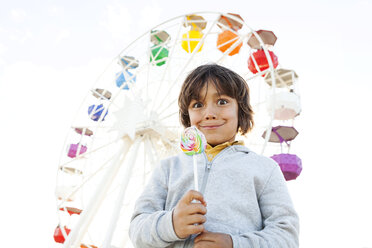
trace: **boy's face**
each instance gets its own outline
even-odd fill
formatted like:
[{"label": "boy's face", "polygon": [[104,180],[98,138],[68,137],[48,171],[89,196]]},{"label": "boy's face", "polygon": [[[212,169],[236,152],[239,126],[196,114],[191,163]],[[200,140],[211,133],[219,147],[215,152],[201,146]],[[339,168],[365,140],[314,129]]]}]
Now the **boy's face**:
[{"label": "boy's face", "polygon": [[236,99],[230,97],[226,95],[219,95],[218,92],[213,83],[208,83],[208,91],[206,86],[201,90],[199,100],[192,100],[188,108],[191,125],[196,126],[206,137],[208,143],[213,146],[227,142],[231,142],[235,140],[238,124],[238,105]]}]

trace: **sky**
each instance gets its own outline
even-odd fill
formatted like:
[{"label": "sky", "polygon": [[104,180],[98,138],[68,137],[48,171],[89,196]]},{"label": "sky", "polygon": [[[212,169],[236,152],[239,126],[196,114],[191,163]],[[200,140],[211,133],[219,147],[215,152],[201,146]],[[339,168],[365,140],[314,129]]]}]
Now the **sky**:
[{"label": "sky", "polygon": [[293,201],[301,219],[300,247],[344,247],[371,248],[372,196],[372,163],[369,156],[371,135],[370,126],[372,120],[369,109],[372,105],[372,80],[370,75],[372,34],[370,26],[372,5],[371,0],[351,1],[273,1],[183,1],[179,3],[165,0],[127,1],[112,0],[104,1],[0,1],[0,105],[2,109],[0,120],[0,185],[2,200],[0,205],[1,233],[0,247],[18,247],[25,246],[54,247],[53,229],[58,224],[54,194],[59,157],[71,122],[86,92],[106,66],[125,46],[155,25],[177,16],[199,11],[211,11],[239,13],[251,28],[272,30],[279,36],[275,49],[282,65],[295,70],[299,76],[302,110],[301,116],[296,121],[296,129],[300,132],[293,149],[303,160],[303,172],[296,181],[287,182]]}]

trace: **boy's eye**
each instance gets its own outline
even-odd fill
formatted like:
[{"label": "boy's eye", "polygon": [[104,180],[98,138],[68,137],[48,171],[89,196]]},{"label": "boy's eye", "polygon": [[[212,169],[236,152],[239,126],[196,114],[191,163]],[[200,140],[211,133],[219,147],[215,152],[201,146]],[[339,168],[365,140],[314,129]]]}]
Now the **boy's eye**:
[{"label": "boy's eye", "polygon": [[224,105],[228,103],[228,101],[224,99],[219,99],[217,103],[219,104],[217,105]]},{"label": "boy's eye", "polygon": [[193,104],[192,107],[195,108],[199,108],[203,107],[203,104],[199,102],[197,102]]}]

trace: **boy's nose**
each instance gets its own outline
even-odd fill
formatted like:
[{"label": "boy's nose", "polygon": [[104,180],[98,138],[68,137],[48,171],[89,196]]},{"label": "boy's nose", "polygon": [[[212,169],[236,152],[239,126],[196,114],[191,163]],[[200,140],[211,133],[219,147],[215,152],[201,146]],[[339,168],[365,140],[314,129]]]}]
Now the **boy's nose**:
[{"label": "boy's nose", "polygon": [[212,114],[208,114],[208,116],[207,114],[205,118],[207,119],[205,120],[208,120],[216,119],[216,116]]},{"label": "boy's nose", "polygon": [[216,112],[214,108],[212,107],[207,107],[205,115],[205,119],[207,120],[211,120],[216,119]]},{"label": "boy's nose", "polygon": [[218,108],[216,108],[216,106],[212,103],[214,102],[210,102],[206,103],[203,115],[204,115],[204,119],[207,120],[212,120],[217,119],[217,114]]}]

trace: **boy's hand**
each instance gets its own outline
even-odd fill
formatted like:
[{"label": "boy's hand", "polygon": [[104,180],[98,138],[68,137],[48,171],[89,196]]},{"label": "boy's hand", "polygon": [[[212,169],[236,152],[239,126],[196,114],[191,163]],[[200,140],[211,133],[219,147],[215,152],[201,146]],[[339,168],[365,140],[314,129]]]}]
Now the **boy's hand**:
[{"label": "boy's hand", "polygon": [[[190,190],[183,196],[177,204],[173,212],[173,225],[176,235],[180,238],[185,238],[192,234],[200,233],[204,231],[204,226],[202,223],[206,222],[206,217],[204,216],[207,212],[206,207],[206,203],[201,193],[194,190]],[[200,202],[191,202],[194,200],[198,200]]]},{"label": "boy's hand", "polygon": [[231,236],[227,234],[204,231],[194,239],[194,248],[232,248],[233,244]]}]

